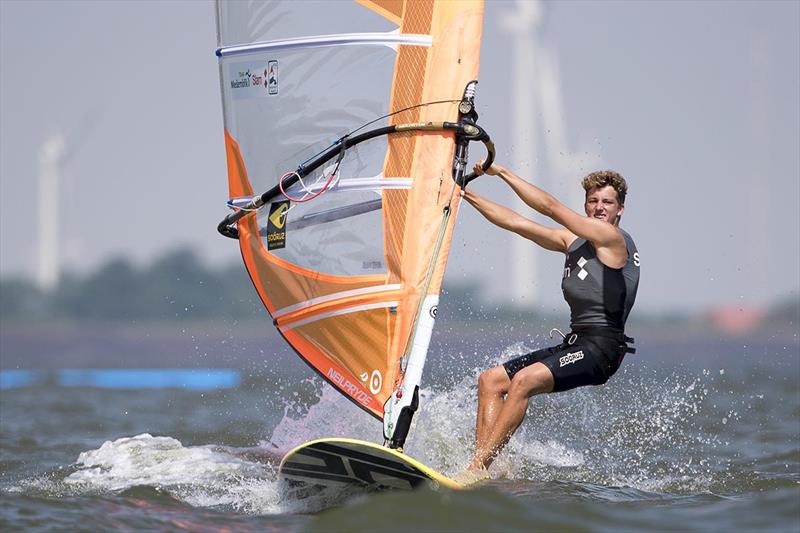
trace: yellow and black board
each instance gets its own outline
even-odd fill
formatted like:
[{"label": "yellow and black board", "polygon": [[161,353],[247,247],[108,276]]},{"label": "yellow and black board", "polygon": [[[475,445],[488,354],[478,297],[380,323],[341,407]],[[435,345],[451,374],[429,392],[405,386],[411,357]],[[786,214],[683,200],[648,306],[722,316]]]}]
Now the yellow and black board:
[{"label": "yellow and black board", "polygon": [[311,441],[299,446],[287,453],[279,466],[279,479],[293,488],[362,488],[368,490],[386,490],[390,489],[409,490],[422,487],[460,489],[464,486],[398,451],[373,443],[359,440],[343,438],[328,438]]}]

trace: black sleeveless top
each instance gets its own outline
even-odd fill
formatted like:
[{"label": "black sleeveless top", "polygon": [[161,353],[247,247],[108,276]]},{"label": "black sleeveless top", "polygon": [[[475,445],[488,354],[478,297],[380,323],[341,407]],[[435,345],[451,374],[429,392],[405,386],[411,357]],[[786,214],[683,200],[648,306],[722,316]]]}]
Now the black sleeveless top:
[{"label": "black sleeveless top", "polygon": [[623,331],[625,323],[635,300],[639,281],[639,254],[631,237],[627,232],[620,230],[625,240],[628,252],[627,263],[621,269],[614,269],[606,266],[597,258],[595,249],[592,243],[582,238],[578,238],[570,245],[567,255],[562,280],[562,290],[571,312],[571,328],[607,326]]}]

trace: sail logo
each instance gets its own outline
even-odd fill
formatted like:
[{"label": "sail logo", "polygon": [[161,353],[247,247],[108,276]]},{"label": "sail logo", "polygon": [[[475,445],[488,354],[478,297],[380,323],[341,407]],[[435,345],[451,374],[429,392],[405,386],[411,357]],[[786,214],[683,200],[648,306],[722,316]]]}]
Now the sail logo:
[{"label": "sail logo", "polygon": [[265,61],[242,63],[231,65],[229,72],[229,81],[231,92],[231,96],[235,99],[268,98],[279,93],[279,66],[277,60],[268,60],[265,65]]},{"label": "sail logo", "polygon": [[271,212],[269,218],[273,225],[278,229],[282,229],[284,226],[286,221],[286,217],[288,210],[288,202],[280,202],[280,203],[272,205],[276,205],[274,212]]},{"label": "sail logo", "polygon": [[264,71],[264,75],[267,81],[266,86],[268,94],[273,95],[278,94],[278,60],[272,60],[268,62],[268,68]]},{"label": "sail logo", "polygon": [[382,376],[379,370],[374,370],[371,375],[366,372],[364,372],[359,376],[364,383],[369,379],[369,389],[372,394],[376,394],[379,393],[382,387]]},{"label": "sail logo", "polygon": [[357,386],[346,379],[343,375],[332,368],[329,368],[326,375],[331,382],[339,387],[344,392],[359,402],[369,407],[370,400],[370,396],[363,391]]},{"label": "sail logo", "polygon": [[286,232],[285,228],[289,207],[289,201],[277,202],[271,204],[267,224],[267,230],[266,234],[267,242],[267,249],[270,250],[285,248],[286,242]]},{"label": "sail logo", "polygon": [[249,88],[251,85],[251,74],[249,70],[244,71],[238,71],[235,77],[230,82],[231,88],[236,89]]}]

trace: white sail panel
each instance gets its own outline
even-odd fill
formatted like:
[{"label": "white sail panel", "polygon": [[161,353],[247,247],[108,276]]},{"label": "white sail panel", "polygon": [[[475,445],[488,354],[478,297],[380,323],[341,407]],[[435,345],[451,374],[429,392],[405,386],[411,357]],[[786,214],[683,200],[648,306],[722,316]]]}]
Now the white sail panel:
[{"label": "white sail panel", "polygon": [[291,39],[303,36],[356,33],[367,32],[386,32],[395,30],[397,25],[375,12],[364,8],[355,2],[323,0],[272,0],[268,1],[241,0],[228,2],[218,2],[217,9],[218,43],[220,47],[259,42]]}]

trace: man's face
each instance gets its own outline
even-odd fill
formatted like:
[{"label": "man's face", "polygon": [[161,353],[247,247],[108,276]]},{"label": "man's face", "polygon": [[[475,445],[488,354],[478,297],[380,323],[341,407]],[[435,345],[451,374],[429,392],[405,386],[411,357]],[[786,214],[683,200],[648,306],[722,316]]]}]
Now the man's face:
[{"label": "man's face", "polygon": [[596,187],[589,190],[586,195],[585,210],[587,216],[605,221],[612,224],[616,224],[625,207],[619,204],[616,190],[611,185],[603,187]]}]

